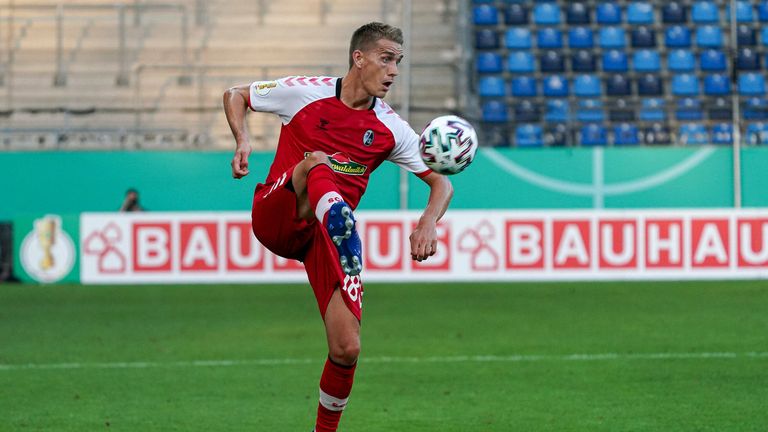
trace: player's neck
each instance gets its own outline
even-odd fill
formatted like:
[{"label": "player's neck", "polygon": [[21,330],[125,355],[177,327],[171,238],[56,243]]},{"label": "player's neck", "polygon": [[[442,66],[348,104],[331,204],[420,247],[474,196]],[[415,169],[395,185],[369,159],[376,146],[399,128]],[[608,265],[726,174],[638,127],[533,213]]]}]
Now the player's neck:
[{"label": "player's neck", "polygon": [[341,89],[339,99],[347,106],[352,109],[359,110],[365,110],[370,108],[373,98],[364,88],[359,77],[350,71],[342,80]]}]

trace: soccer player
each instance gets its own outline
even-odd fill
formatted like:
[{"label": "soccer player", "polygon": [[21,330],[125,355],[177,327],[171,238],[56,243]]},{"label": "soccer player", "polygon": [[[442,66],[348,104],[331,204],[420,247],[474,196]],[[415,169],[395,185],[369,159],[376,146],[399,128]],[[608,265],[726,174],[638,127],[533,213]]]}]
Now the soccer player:
[{"label": "soccer player", "polygon": [[265,183],[256,185],[252,209],[252,226],[255,237],[277,256],[303,261],[325,325],[329,352],[320,380],[320,393],[315,432],[335,431],[350,394],[360,348],[360,325],[363,288],[360,273],[363,264],[360,240],[356,230],[353,212],[365,190],[371,173],[387,159],[420,177],[431,189],[425,209],[410,237],[411,259],[422,261],[435,254],[437,243],[436,224],[447,209],[453,190],[447,178],[428,169],[420,157],[417,134],[383,100],[398,74],[398,64],[403,59],[402,33],[399,28],[374,22],[362,26],[352,35],[349,52],[349,69],[345,77],[288,77],[272,81],[260,81],[226,90],[223,99],[225,113],[237,145],[231,165],[233,177],[239,179],[249,174],[248,160],[251,150],[244,120],[248,109],[277,114],[283,121],[275,157]]}]

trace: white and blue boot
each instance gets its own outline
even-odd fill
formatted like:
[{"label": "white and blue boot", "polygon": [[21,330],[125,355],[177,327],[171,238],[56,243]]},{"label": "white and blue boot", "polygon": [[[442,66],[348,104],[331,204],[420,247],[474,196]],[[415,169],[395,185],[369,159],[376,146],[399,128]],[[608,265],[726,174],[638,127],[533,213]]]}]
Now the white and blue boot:
[{"label": "white and blue boot", "polygon": [[327,214],[326,227],[328,233],[338,252],[342,269],[345,274],[352,276],[360,274],[362,267],[362,247],[360,238],[356,230],[356,222],[352,210],[345,202],[341,201],[332,205]]}]

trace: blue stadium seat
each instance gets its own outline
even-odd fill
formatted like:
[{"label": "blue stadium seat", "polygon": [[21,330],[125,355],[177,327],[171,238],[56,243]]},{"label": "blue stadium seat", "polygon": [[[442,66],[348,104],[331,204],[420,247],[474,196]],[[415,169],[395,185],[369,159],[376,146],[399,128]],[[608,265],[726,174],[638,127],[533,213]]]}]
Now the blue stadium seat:
[{"label": "blue stadium seat", "polygon": [[628,145],[638,145],[640,142],[639,136],[639,132],[636,126],[632,124],[628,123],[621,123],[613,127],[614,144],[619,146]]},{"label": "blue stadium seat", "polygon": [[514,73],[531,73],[535,71],[535,67],[533,55],[528,51],[517,51],[511,53],[508,58],[507,71]]},{"label": "blue stadium seat", "polygon": [[757,38],[756,33],[753,28],[747,25],[743,24],[739,24],[737,27],[737,46],[757,46]]},{"label": "blue stadium seat", "polygon": [[653,24],[654,20],[654,14],[652,5],[648,2],[644,1],[634,1],[629,4],[627,11],[627,22],[631,24]]},{"label": "blue stadium seat", "polygon": [[761,31],[761,36],[762,44],[764,47],[768,47],[768,26],[764,27],[763,27]]},{"label": "blue stadium seat", "polygon": [[540,71],[546,73],[560,73],[565,71],[565,62],[563,57],[559,51],[549,50],[543,53],[540,57]]},{"label": "blue stadium seat", "polygon": [[502,97],[506,96],[506,84],[504,78],[499,76],[484,76],[479,79],[479,94],[483,97]]},{"label": "blue stadium seat", "polygon": [[741,48],[737,51],[736,68],[738,70],[761,70],[760,59],[759,54],[755,50],[751,48]]},{"label": "blue stadium seat", "polygon": [[574,95],[581,97],[599,97],[601,94],[601,84],[599,80],[595,75],[589,74],[581,74],[576,76],[574,83]]},{"label": "blue stadium seat", "polygon": [[515,144],[519,147],[540,147],[543,143],[541,126],[530,124],[517,125],[515,132]]},{"label": "blue stadium seat", "polygon": [[633,122],[637,120],[634,106],[632,101],[620,97],[611,101],[612,103],[609,107],[609,120],[612,122]]},{"label": "blue stadium seat", "polygon": [[613,49],[613,50],[604,51],[602,59],[603,65],[603,70],[607,72],[626,72],[628,69],[628,62],[626,53],[623,51]]},{"label": "blue stadium seat", "polygon": [[[736,16],[737,22],[752,22],[754,19],[754,11],[752,6],[752,2],[743,0],[736,0]],[[730,22],[730,3],[726,7],[726,20]]]},{"label": "blue stadium seat", "polygon": [[583,99],[578,101],[577,109],[575,115],[577,121],[582,122],[601,122],[605,120],[605,115],[603,109],[603,104],[601,100],[597,99]]},{"label": "blue stadium seat", "polygon": [[557,3],[553,2],[545,2],[535,4],[533,15],[534,23],[538,25],[557,25],[561,23],[561,11]]},{"label": "blue stadium seat", "polygon": [[528,9],[524,5],[517,3],[512,3],[505,9],[504,14],[505,20],[505,24],[510,25],[525,25],[529,24],[529,16]]},{"label": "blue stadium seat", "polygon": [[717,6],[714,1],[697,1],[693,4],[691,16],[694,23],[715,23],[719,22],[719,11]]},{"label": "blue stadium seat", "polygon": [[768,0],[763,0],[758,4],[757,9],[758,13],[758,17],[761,22],[768,22]]},{"label": "blue stadium seat", "polygon": [[603,146],[607,145],[607,134],[604,126],[596,123],[590,123],[583,126],[582,127],[579,134],[581,146]]},{"label": "blue stadium seat", "polygon": [[703,120],[704,114],[702,109],[700,100],[693,98],[683,98],[677,101],[677,107],[675,113],[677,121],[696,121]]},{"label": "blue stadium seat", "polygon": [[598,4],[596,12],[596,19],[599,24],[622,24],[622,14],[621,9],[618,3],[608,1]]},{"label": "blue stadium seat", "polygon": [[599,40],[601,48],[622,48],[626,46],[625,35],[625,30],[621,27],[601,27],[599,34]]},{"label": "blue stadium seat", "polygon": [[573,27],[569,29],[569,48],[591,48],[594,46],[593,37],[593,32],[590,28],[586,27]]},{"label": "blue stadium seat", "polygon": [[479,26],[488,25],[498,25],[498,11],[496,7],[492,5],[488,4],[482,4],[474,6],[473,11],[473,18],[474,24]]},{"label": "blue stadium seat", "polygon": [[685,123],[680,126],[680,140],[683,145],[694,144],[692,145],[707,144],[710,142],[709,135],[704,125],[697,123]]},{"label": "blue stadium seat", "polygon": [[717,123],[712,128],[712,142],[715,144],[731,144],[733,140],[733,128],[731,123]]},{"label": "blue stadium seat", "polygon": [[546,110],[544,116],[544,120],[547,122],[565,122],[569,121],[569,104],[567,99],[546,99]]},{"label": "blue stadium seat", "polygon": [[589,50],[576,50],[572,55],[572,60],[571,70],[574,72],[596,72],[596,63],[595,58]]},{"label": "blue stadium seat", "polygon": [[726,58],[724,52],[713,49],[707,49],[702,52],[700,56],[700,67],[702,71],[713,72],[724,72],[727,68]]},{"label": "blue stadium seat", "polygon": [[739,93],[743,95],[764,95],[766,91],[765,83],[765,79],[763,75],[759,73],[741,73],[738,79],[738,85]]},{"label": "blue stadium seat", "polygon": [[665,125],[661,123],[654,123],[649,127],[645,128],[642,134],[642,139],[645,144],[650,145],[662,145],[671,143],[671,134],[669,128]]},{"label": "blue stadium seat", "polygon": [[632,29],[631,36],[631,41],[632,47],[637,48],[647,48],[656,47],[656,38],[655,31],[645,25],[641,25],[636,27]]},{"label": "blue stadium seat", "polygon": [[506,104],[504,102],[495,100],[490,100],[482,103],[482,120],[486,122],[490,122],[499,123],[508,121],[508,113]]},{"label": "blue stadium seat", "polygon": [[511,92],[513,96],[518,97],[535,97],[538,95],[537,84],[537,80],[530,76],[519,76],[521,77],[516,77],[511,80]]},{"label": "blue stadium seat", "polygon": [[667,27],[665,33],[665,44],[667,47],[678,48],[687,48],[691,46],[691,36],[690,31],[687,27],[683,26],[676,25]]},{"label": "blue stadium seat", "polygon": [[682,3],[678,1],[669,1],[664,4],[662,11],[662,19],[665,24],[682,24],[687,22],[687,10],[686,6]]},{"label": "blue stadium seat", "polygon": [[730,84],[730,79],[726,75],[722,74],[713,74],[705,76],[704,81],[704,93],[707,95],[712,95],[716,96],[723,95],[728,95],[731,93]]},{"label": "blue stadium seat", "polygon": [[545,130],[543,138],[544,144],[546,146],[564,146],[568,145],[569,139],[569,131],[567,125],[563,123],[558,123],[553,126],[548,126]]},{"label": "blue stadium seat", "polygon": [[633,59],[634,69],[640,72],[658,72],[661,67],[661,62],[659,52],[655,50],[644,49],[634,51]]},{"label": "blue stadium seat", "polygon": [[747,120],[764,120],[768,119],[768,100],[762,97],[749,97],[743,102],[742,113],[743,118]]},{"label": "blue stadium seat", "polygon": [[699,94],[700,88],[699,80],[695,74],[682,73],[680,74],[673,75],[671,82],[671,89],[674,96],[695,96]]},{"label": "blue stadium seat", "polygon": [[689,72],[695,70],[695,59],[691,50],[683,49],[677,49],[669,51],[668,55],[668,67],[670,71],[677,72]]},{"label": "blue stadium seat", "polygon": [[487,49],[495,49],[499,48],[499,41],[498,34],[494,30],[488,29],[483,29],[475,32],[475,47],[480,50]]},{"label": "blue stadium seat", "polygon": [[502,58],[500,54],[495,52],[481,52],[477,55],[476,62],[476,69],[480,74],[489,73],[501,73],[503,69]]},{"label": "blue stadium seat", "polygon": [[570,25],[574,25],[587,24],[591,23],[590,15],[589,10],[583,2],[577,1],[569,2],[567,10],[567,23]]},{"label": "blue stadium seat", "polygon": [[522,27],[510,27],[505,34],[505,46],[510,49],[528,49],[532,48],[532,39],[531,32],[529,29]]},{"label": "blue stadium seat", "polygon": [[606,88],[606,94],[609,96],[627,96],[631,94],[631,82],[625,75],[621,74],[612,74],[605,80]]},{"label": "blue stadium seat", "polygon": [[563,76],[559,75],[552,75],[544,78],[543,83],[543,92],[544,96],[549,97],[567,97],[569,94],[569,87],[567,79]]},{"label": "blue stadium seat", "polygon": [[638,94],[644,96],[659,96],[663,95],[664,91],[662,80],[660,76],[655,74],[643,74],[638,80]]},{"label": "blue stadium seat", "polygon": [[732,120],[733,115],[732,108],[730,102],[731,98],[721,97],[715,97],[712,101],[711,97],[707,102],[707,108],[708,118],[711,120]]},{"label": "blue stadium seat", "polygon": [[642,100],[639,115],[639,119],[642,121],[662,121],[666,120],[665,105],[664,99],[660,98],[646,98]]},{"label": "blue stadium seat", "polygon": [[748,143],[754,145],[763,145],[768,144],[768,123],[758,122],[748,124],[746,131],[747,136],[746,138]]},{"label": "blue stadium seat", "polygon": [[697,28],[696,33],[696,42],[699,47],[722,47],[723,43],[723,37],[721,28],[713,25],[706,25]]},{"label": "blue stadium seat", "polygon": [[514,121],[518,123],[540,122],[541,116],[539,105],[534,103],[529,100],[523,100],[515,105],[513,110],[514,114]]},{"label": "blue stadium seat", "polygon": [[539,30],[537,34],[537,42],[538,48],[553,48],[558,49],[563,47],[563,43],[562,32],[558,29],[550,27],[546,27]]}]

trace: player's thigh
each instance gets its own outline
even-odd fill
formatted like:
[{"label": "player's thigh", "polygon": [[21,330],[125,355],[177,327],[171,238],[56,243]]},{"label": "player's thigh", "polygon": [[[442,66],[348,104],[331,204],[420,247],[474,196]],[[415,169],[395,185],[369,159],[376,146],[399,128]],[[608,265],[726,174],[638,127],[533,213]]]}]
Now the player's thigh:
[{"label": "player's thigh", "polygon": [[286,186],[285,181],[281,181],[281,176],[277,181],[258,187],[255,192],[252,209],[252,230],[257,239],[266,247],[275,254],[288,258],[301,259],[308,243],[314,232],[313,226],[298,216],[296,194]]}]

